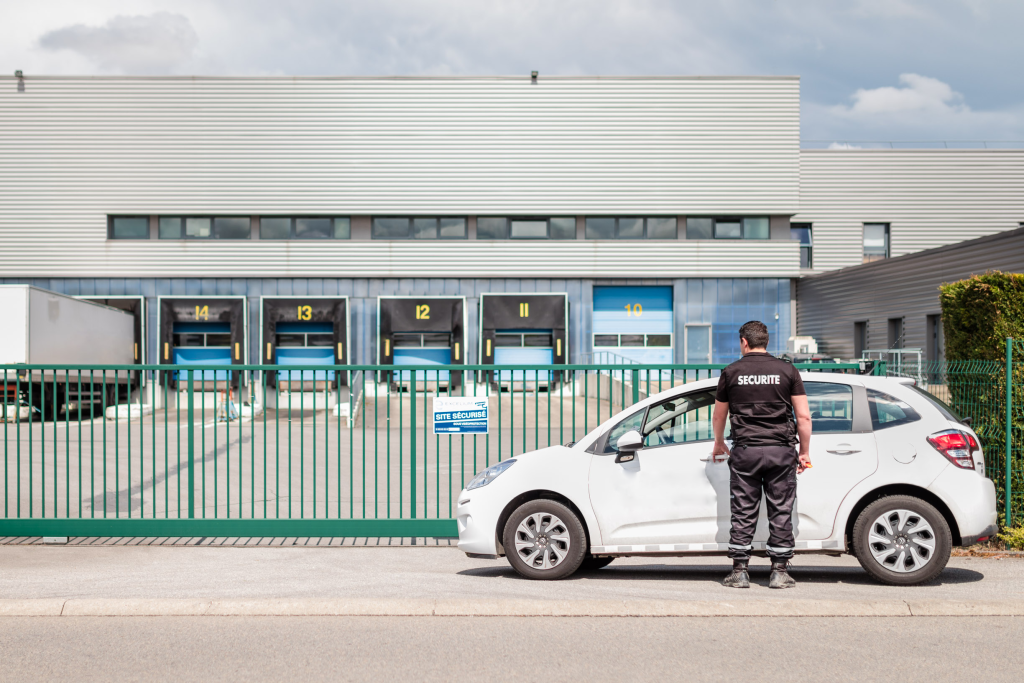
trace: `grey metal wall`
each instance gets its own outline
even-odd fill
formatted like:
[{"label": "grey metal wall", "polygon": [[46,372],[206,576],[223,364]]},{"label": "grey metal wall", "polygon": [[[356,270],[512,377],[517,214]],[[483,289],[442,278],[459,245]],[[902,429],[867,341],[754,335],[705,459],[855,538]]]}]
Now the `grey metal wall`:
[{"label": "grey metal wall", "polygon": [[943,283],[955,281],[991,270],[1024,272],[1024,228],[896,258],[844,269],[835,272],[803,278],[797,281],[797,328],[799,334],[813,336],[819,341],[819,351],[838,357],[851,358],[854,353],[854,322],[867,321],[868,348],[888,348],[888,319],[904,317],[904,341],[900,346],[927,349],[927,316],[941,313],[937,289]]},{"label": "grey metal wall", "polygon": [[35,77],[29,73],[22,93],[12,76],[0,79],[0,273],[23,277],[253,277],[505,277],[634,275],[637,262],[663,276],[739,276],[750,272],[784,278],[798,271],[798,253],[791,244],[664,242],[460,242],[110,241],[105,238],[107,214],[566,215],[790,215],[798,209],[799,139],[799,80],[794,77],[566,77],[418,78]]},{"label": "grey metal wall", "polygon": [[144,295],[147,299],[148,349],[157,349],[157,297],[179,295],[248,296],[250,359],[258,358],[259,330],[259,297],[269,295],[321,295],[350,297],[350,331],[352,363],[375,363],[377,297],[391,295],[450,295],[467,297],[469,335],[468,362],[476,363],[479,295],[485,292],[567,292],[569,299],[569,358],[578,362],[580,354],[591,350],[594,285],[673,285],[676,362],[683,362],[683,330],[688,321],[712,324],[714,362],[730,362],[739,356],[737,331],[742,322],[760,318],[769,326],[772,352],[784,351],[790,331],[790,280],[777,278],[633,279],[441,279],[223,278],[184,279],[168,278],[3,278],[0,284],[27,284],[70,295],[114,296],[119,295]]},{"label": "grey metal wall", "polygon": [[859,150],[801,150],[800,209],[792,221],[813,223],[814,270],[832,270],[862,263],[862,227],[864,223],[891,223],[891,255],[895,257],[1016,228],[1024,221],[1024,149],[881,149]]}]

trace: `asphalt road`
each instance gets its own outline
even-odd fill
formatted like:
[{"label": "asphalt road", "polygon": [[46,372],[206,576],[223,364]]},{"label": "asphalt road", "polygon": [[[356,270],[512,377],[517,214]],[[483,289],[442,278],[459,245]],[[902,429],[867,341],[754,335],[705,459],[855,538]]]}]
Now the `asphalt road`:
[{"label": "asphalt road", "polygon": [[1024,667],[1024,650],[1019,646],[1024,623],[1016,617],[904,618],[732,618],[284,617],[93,617],[61,618],[0,618],[0,648],[4,681],[103,680],[247,681],[254,680],[309,681],[629,681],[633,680],[728,681],[767,680],[802,681],[954,681],[1019,681]]}]

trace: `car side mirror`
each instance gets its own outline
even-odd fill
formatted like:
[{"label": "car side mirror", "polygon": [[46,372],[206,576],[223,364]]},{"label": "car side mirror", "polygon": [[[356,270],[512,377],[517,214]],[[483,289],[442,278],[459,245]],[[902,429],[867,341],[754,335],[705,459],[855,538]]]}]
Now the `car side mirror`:
[{"label": "car side mirror", "polygon": [[637,430],[631,430],[619,438],[616,444],[616,448],[618,452],[615,461],[617,463],[632,461],[635,457],[636,452],[643,448],[643,438]]}]

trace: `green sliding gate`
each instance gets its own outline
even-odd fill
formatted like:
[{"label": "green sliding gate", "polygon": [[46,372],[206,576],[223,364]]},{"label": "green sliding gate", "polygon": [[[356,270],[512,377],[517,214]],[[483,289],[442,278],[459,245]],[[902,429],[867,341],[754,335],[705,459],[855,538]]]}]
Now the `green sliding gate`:
[{"label": "green sliding gate", "polygon": [[[724,365],[594,365],[546,366],[450,366],[302,366],[310,381],[289,382],[300,390],[286,391],[268,379],[281,370],[296,373],[296,366],[140,366],[0,366],[2,393],[3,482],[0,536],[455,536],[454,506],[459,492],[475,473],[496,462],[530,450],[575,441],[625,407],[662,390],[715,375]],[[454,436],[433,434],[431,404],[436,396],[488,397],[490,418],[488,434]],[[861,373],[857,364],[808,364],[802,370]],[[348,382],[340,386],[316,379],[328,371],[346,373]],[[445,377],[461,371],[462,383],[450,392]]]}]

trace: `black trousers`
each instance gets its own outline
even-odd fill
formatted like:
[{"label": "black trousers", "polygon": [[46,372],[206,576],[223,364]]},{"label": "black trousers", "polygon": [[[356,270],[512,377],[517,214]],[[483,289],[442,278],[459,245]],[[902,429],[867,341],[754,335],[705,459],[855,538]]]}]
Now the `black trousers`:
[{"label": "black trousers", "polygon": [[792,519],[796,493],[797,450],[791,446],[763,446],[746,447],[740,446],[732,449],[729,460],[730,476],[731,526],[729,557],[735,560],[749,560],[763,490],[766,503],[770,534],[766,549],[772,561],[784,561],[792,557],[795,544]]}]

